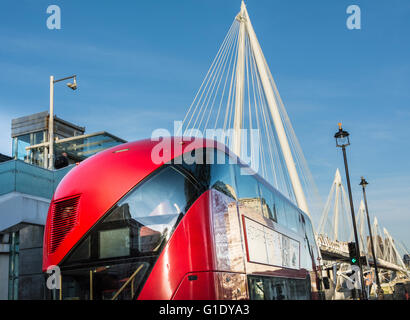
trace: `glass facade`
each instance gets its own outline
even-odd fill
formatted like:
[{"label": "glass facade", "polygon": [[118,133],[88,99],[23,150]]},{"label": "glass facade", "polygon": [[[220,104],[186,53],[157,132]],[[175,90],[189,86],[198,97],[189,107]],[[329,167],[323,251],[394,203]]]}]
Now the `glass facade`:
[{"label": "glass facade", "polygon": [[44,158],[44,153],[43,151],[44,147],[31,151],[26,150],[26,146],[27,147],[34,145],[43,143],[45,140],[46,131],[40,131],[21,135],[13,138],[12,143],[12,154],[13,158],[25,161],[39,166],[43,166]]},{"label": "glass facade", "polygon": [[[54,145],[54,154],[55,158],[66,152],[70,161],[70,165],[81,161],[101,151],[115,146],[125,142],[127,142],[106,132],[99,132],[99,133],[77,136],[68,138],[56,133],[55,135],[56,141]],[[14,137],[12,141],[12,154],[13,158],[42,167],[47,167],[48,145],[40,145],[47,141],[48,130],[44,130]],[[32,146],[35,146],[33,148],[25,149]]]},{"label": "glass facade", "polygon": [[14,143],[13,147],[14,153],[13,155],[16,159],[23,160],[23,161],[27,159],[27,152],[25,148],[29,146],[30,146],[30,134],[27,134],[14,138],[13,143]]},{"label": "glass facade", "polygon": [[69,158],[75,161],[81,161],[101,151],[115,146],[125,142],[125,141],[114,136],[106,132],[102,132],[100,133],[92,134],[74,137],[75,138],[68,138],[61,141],[57,141],[55,144],[55,156],[60,155],[64,152],[68,153]]}]

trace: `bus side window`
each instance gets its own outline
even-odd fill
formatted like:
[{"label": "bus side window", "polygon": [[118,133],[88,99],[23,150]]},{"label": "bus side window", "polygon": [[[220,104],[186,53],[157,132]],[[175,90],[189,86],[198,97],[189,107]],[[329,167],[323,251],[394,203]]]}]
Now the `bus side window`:
[{"label": "bus side window", "polygon": [[262,216],[262,206],[260,192],[258,182],[254,176],[252,175],[243,174],[241,171],[241,168],[238,164],[235,168],[235,174],[237,186],[237,191],[239,210],[242,214],[256,214]]},{"label": "bus side window", "polygon": [[313,229],[311,224],[310,220],[306,220],[306,234],[309,241],[311,245],[313,245],[315,244],[314,237]]},{"label": "bus side window", "polygon": [[273,192],[267,188],[264,184],[260,183],[260,190],[262,202],[262,208],[263,214],[265,217],[277,222],[277,216],[276,211],[275,200]]},{"label": "bus side window", "polygon": [[296,233],[297,231],[298,233],[298,225],[299,217],[298,219],[299,214],[296,208],[294,208],[291,204],[285,203],[286,209],[287,220],[288,224],[288,228],[289,228]]},{"label": "bus side window", "polygon": [[303,238],[305,235],[306,229],[305,224],[305,220],[302,213],[300,211],[298,214],[298,232]]},{"label": "bus side window", "polygon": [[313,258],[316,264],[317,261],[318,253],[316,245],[315,238],[312,225],[310,220],[308,219],[306,219],[306,235],[309,242],[309,244],[313,251]]},{"label": "bus side window", "polygon": [[277,215],[277,222],[281,225],[287,227],[288,227],[287,217],[286,214],[284,206],[284,202],[282,198],[279,194],[275,193],[274,195],[275,201],[275,207]]},{"label": "bus side window", "polygon": [[308,274],[305,279],[279,278],[280,277],[253,276],[249,276],[248,281],[249,285],[250,297],[251,300],[306,300],[310,299],[311,286],[310,285],[310,278]]},{"label": "bus side window", "polygon": [[213,162],[211,165],[211,170],[210,187],[221,192],[234,199],[238,198],[234,187],[235,185],[233,164],[229,164],[229,157],[224,153],[218,150],[214,150],[213,156],[214,158]]}]

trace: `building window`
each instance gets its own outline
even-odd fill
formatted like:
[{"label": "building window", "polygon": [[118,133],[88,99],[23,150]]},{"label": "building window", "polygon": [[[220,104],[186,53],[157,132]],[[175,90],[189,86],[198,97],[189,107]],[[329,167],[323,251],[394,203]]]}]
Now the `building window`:
[{"label": "building window", "polygon": [[18,300],[18,291],[19,269],[19,232],[13,232],[11,235],[10,247],[9,264],[9,273],[8,296],[8,300]]},{"label": "building window", "polygon": [[17,137],[16,140],[16,146],[14,150],[15,152],[14,157],[17,159],[25,161],[28,160],[27,157],[27,152],[25,148],[29,146],[30,146],[30,134],[25,134],[27,135],[22,135]]},{"label": "building window", "polygon": [[12,149],[13,157],[16,159],[22,160],[39,166],[43,166],[44,156],[44,148],[35,149],[31,149],[30,151],[26,150],[26,147],[42,143],[45,141],[45,131],[39,131],[37,132],[31,133],[23,135],[13,138],[13,142]]}]

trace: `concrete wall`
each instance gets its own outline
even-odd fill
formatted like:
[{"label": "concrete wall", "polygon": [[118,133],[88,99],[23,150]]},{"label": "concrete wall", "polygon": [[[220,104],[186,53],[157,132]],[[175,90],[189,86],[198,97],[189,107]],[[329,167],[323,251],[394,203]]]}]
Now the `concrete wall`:
[{"label": "concrete wall", "polygon": [[8,286],[9,266],[9,253],[10,249],[9,242],[10,239],[8,234],[0,234],[0,300],[7,300],[8,298]]},{"label": "concrete wall", "polygon": [[8,285],[9,265],[9,255],[8,253],[0,252],[0,300],[7,300],[8,298]]},{"label": "concrete wall", "polygon": [[0,196],[0,232],[8,233],[20,228],[18,226],[22,224],[34,224],[43,225],[45,224],[50,200],[16,192],[12,192],[8,194]]},{"label": "concrete wall", "polygon": [[0,164],[0,272],[0,299],[8,299],[9,267],[10,240],[8,235],[13,232],[19,232],[19,257],[18,266],[19,270],[18,281],[18,299],[27,300],[44,299],[49,296],[49,290],[45,288],[45,278],[42,272],[42,247],[44,227],[51,197],[59,182],[74,166],[70,166],[57,171],[51,171],[31,165],[18,160],[4,162]]},{"label": "concrete wall", "polygon": [[42,250],[43,242],[44,226],[29,225],[19,231],[20,235],[19,260],[19,292],[18,294],[19,300],[41,300],[45,298],[45,280],[44,275],[42,272]]}]

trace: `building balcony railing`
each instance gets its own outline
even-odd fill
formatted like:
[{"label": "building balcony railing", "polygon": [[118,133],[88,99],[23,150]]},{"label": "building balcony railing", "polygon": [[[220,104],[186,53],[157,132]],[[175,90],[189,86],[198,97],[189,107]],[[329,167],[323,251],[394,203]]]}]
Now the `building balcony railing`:
[{"label": "building balcony railing", "polygon": [[[103,131],[90,134],[86,134],[62,139],[57,139],[54,144],[54,155],[55,157],[65,152],[71,161],[78,162],[82,161],[91,156],[99,152],[104,150],[126,142],[126,141],[107,132]],[[42,143],[25,147],[27,154],[25,157],[26,162],[37,164],[45,166],[47,156],[46,149],[49,148],[49,142],[44,142]]]},{"label": "building balcony railing", "polygon": [[61,180],[75,165],[68,166],[59,170],[50,170],[26,163],[26,162],[19,160],[12,160],[0,163],[0,196],[13,192],[18,192],[48,199],[51,199],[55,189]]}]

